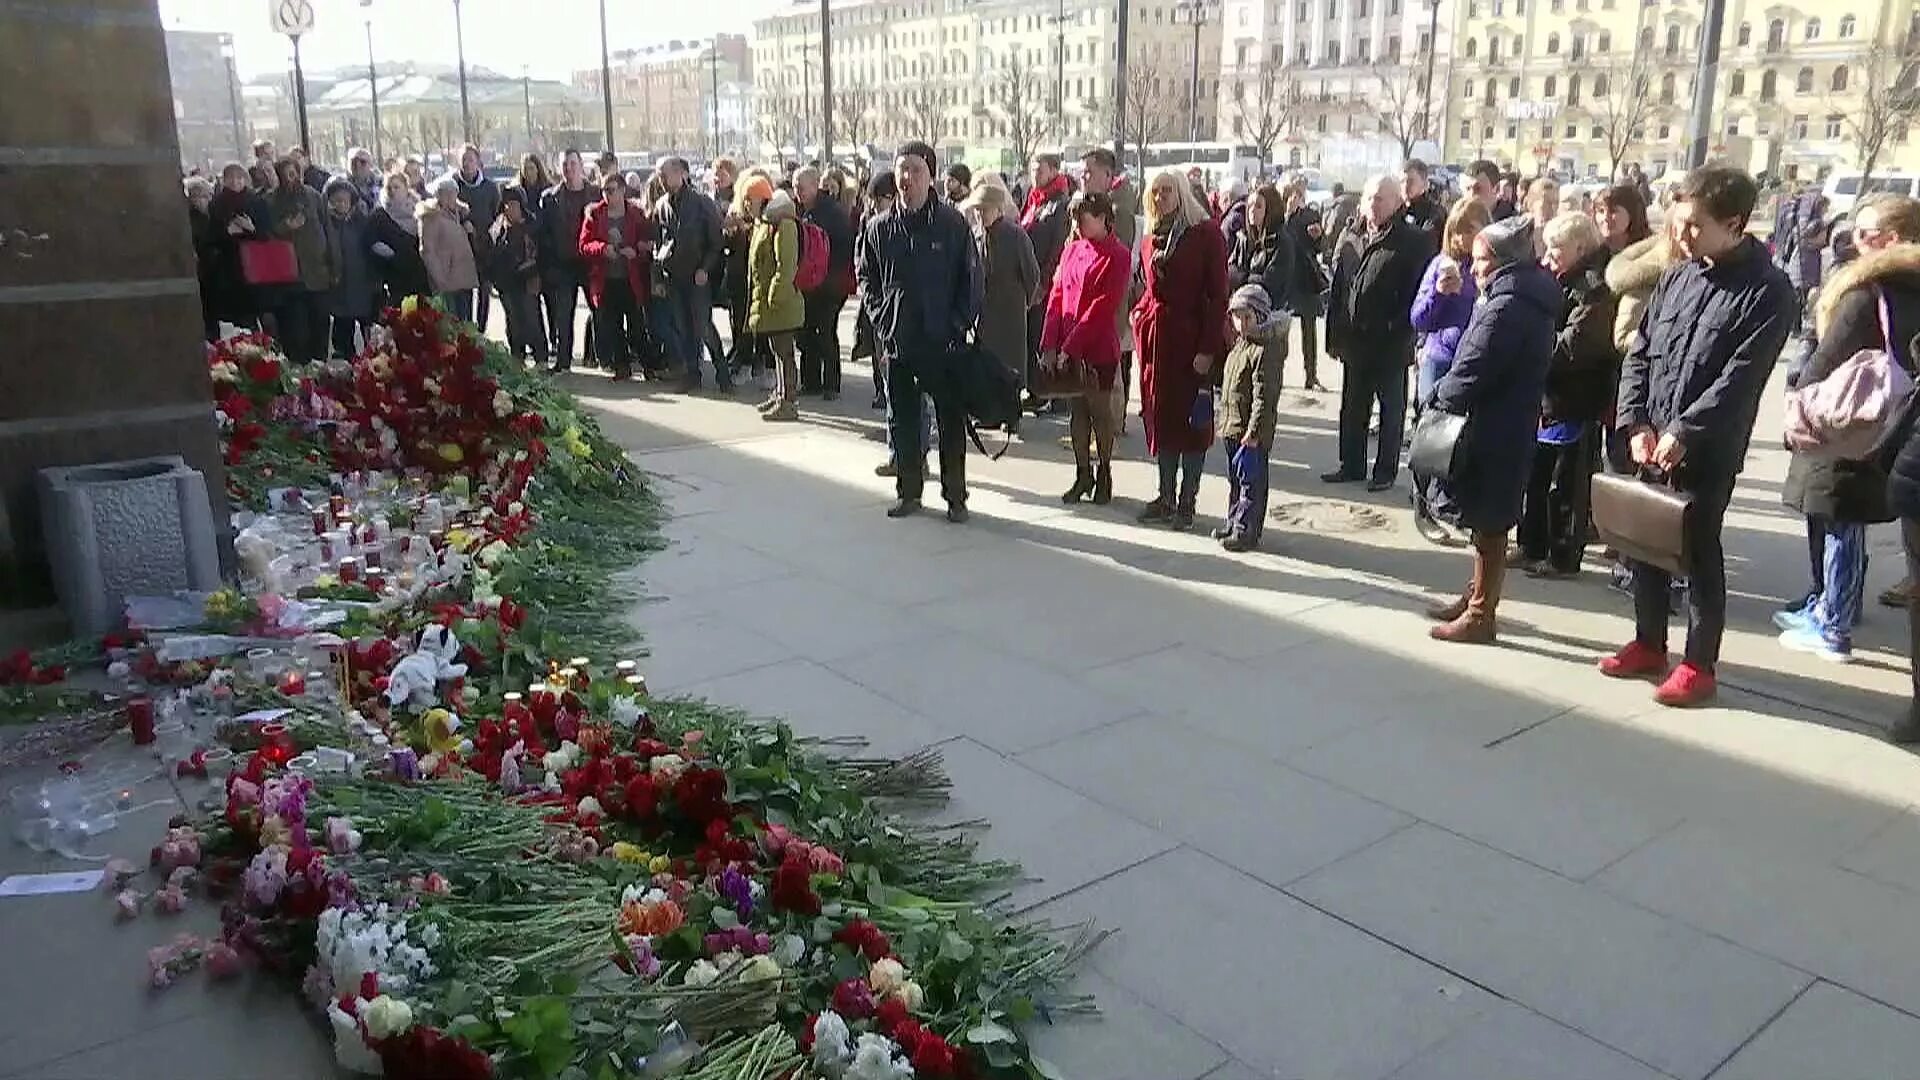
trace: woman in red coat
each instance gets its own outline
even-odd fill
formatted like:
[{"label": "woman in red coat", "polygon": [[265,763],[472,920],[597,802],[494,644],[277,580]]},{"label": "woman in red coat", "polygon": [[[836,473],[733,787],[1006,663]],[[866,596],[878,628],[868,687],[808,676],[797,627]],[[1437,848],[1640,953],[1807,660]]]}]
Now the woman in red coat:
[{"label": "woman in red coat", "polygon": [[611,370],[616,382],[631,378],[629,343],[641,324],[649,300],[652,227],[640,202],[630,197],[624,179],[616,171],[601,180],[603,200],[591,205],[583,217],[577,249],[589,272],[588,294],[593,312],[594,341],[601,368]]},{"label": "woman in red coat", "polygon": [[1191,528],[1206,451],[1214,438],[1210,370],[1224,353],[1227,300],[1226,247],[1222,233],[1182,176],[1166,170],[1152,179],[1146,206],[1148,233],[1142,240],[1141,261],[1146,286],[1132,313],[1132,327],[1141,364],[1141,406],[1148,447],[1159,465],[1159,492],[1138,517],[1142,523],[1170,523],[1176,531]]},{"label": "woman in red coat", "polygon": [[1121,356],[1117,317],[1125,299],[1131,274],[1131,252],[1114,234],[1115,208],[1108,194],[1079,195],[1072,206],[1077,237],[1064,251],[1046,303],[1041,343],[1041,365],[1054,369],[1067,362],[1084,363],[1095,384],[1072,402],[1071,439],[1077,467],[1076,480],[1062,500],[1075,504],[1090,493],[1096,506],[1110,501],[1112,485],[1111,460],[1116,426],[1113,391]]}]

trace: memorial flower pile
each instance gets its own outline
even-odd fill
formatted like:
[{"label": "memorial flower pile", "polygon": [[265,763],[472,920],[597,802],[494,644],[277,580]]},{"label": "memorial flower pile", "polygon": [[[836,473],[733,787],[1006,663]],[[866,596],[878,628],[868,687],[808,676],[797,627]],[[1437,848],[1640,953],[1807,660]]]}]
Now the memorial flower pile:
[{"label": "memorial flower pile", "polygon": [[[658,511],[641,478],[574,402],[429,305],[396,312],[391,332],[351,362],[293,370],[261,339],[228,341],[211,354],[227,455],[237,471],[273,469],[283,483],[242,483],[270,536],[346,534],[362,554],[405,553],[410,583],[390,574],[335,627],[334,665],[324,697],[214,663],[207,676],[238,702],[277,701],[293,713],[271,723],[231,723],[232,768],[209,774],[218,795],[203,818],[177,821],[155,847],[150,872],[114,874],[118,909],[132,919],[195,903],[219,903],[223,930],[214,940],[179,938],[150,957],[148,981],[168,987],[204,966],[212,977],[281,977],[324,1015],[341,1067],[389,1077],[683,1077],[689,1080],[875,1080],[1058,1076],[1026,1049],[1024,1026],[1091,1005],[1059,987],[1096,935],[1009,920],[994,902],[1018,868],[977,858],[966,832],[924,829],[896,813],[906,802],[937,802],[946,784],[934,754],[884,762],[826,757],[786,728],[699,703],[651,698],[629,648],[615,576],[654,545]],[[330,479],[290,497],[286,447]]]}]

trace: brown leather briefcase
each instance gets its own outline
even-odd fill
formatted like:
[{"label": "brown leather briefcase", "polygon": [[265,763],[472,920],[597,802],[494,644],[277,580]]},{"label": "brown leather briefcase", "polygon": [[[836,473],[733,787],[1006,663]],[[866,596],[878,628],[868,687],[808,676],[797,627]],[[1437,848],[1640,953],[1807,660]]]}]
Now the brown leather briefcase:
[{"label": "brown leather briefcase", "polygon": [[1688,573],[1692,495],[1639,477],[1602,473],[1592,476],[1591,511],[1594,523],[1604,542],[1628,558],[1657,567],[1677,576]]}]

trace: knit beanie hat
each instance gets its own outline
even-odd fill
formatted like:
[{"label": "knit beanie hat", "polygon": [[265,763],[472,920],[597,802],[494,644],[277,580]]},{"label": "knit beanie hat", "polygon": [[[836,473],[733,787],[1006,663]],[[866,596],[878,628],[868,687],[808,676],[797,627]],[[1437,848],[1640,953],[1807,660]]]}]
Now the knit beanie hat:
[{"label": "knit beanie hat", "polygon": [[1272,311],[1272,302],[1265,288],[1259,284],[1247,284],[1235,291],[1229,302],[1229,311],[1244,311],[1254,316],[1257,322],[1264,323],[1270,318]]}]

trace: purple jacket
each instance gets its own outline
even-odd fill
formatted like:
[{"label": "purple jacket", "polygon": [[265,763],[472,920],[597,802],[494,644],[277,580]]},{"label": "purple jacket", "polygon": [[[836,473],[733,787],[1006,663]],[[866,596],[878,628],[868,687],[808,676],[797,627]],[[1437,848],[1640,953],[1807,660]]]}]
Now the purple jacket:
[{"label": "purple jacket", "polygon": [[1424,336],[1420,357],[1422,363],[1437,374],[1450,367],[1462,336],[1471,319],[1477,295],[1477,285],[1470,267],[1462,267],[1462,286],[1458,295],[1439,294],[1437,287],[1440,269],[1447,257],[1443,255],[1430,260],[1424,272],[1410,314],[1412,327]]}]

